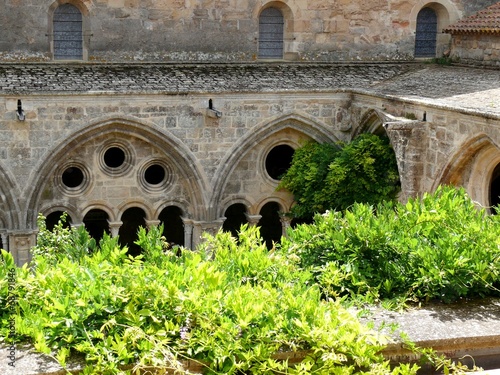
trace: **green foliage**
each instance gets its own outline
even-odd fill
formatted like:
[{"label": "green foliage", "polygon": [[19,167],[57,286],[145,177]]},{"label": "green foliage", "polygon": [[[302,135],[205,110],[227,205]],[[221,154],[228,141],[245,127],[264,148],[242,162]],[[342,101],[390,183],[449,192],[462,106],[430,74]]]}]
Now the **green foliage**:
[{"label": "green foliage", "polygon": [[322,286],[325,295],[339,297],[344,296],[363,297],[372,303],[381,298],[393,298],[398,296],[405,299],[454,301],[463,297],[480,297],[490,295],[500,295],[498,288],[500,280],[500,219],[498,215],[491,216],[476,207],[464,190],[451,187],[441,187],[433,194],[424,194],[422,198],[410,200],[407,204],[393,203],[381,203],[374,207],[366,204],[357,204],[344,212],[329,212],[323,215],[316,215],[314,225],[303,225],[289,232],[289,238],[283,244],[283,248],[291,255],[298,257],[303,268],[313,270],[316,279]]},{"label": "green foliage", "polygon": [[381,137],[371,134],[362,134],[348,144],[340,144],[341,150],[337,145],[327,144],[308,143],[295,152],[291,166],[280,183],[280,187],[287,189],[293,193],[297,204],[291,209],[294,216],[302,218],[312,217],[316,213],[321,213],[329,209],[343,210],[351,206],[355,203],[364,203],[375,204],[387,200],[394,200],[399,190],[399,177],[395,155],[387,138]]},{"label": "green foliage", "polygon": [[[18,269],[17,287],[18,293],[16,328],[21,339],[32,341],[37,350],[50,354],[64,365],[73,352],[85,355],[86,367],[83,374],[119,374],[124,365],[153,366],[182,372],[181,359],[191,359],[204,365],[208,374],[334,374],[373,373],[415,374],[417,367],[401,366],[392,369],[379,353],[384,341],[336,302],[322,299],[318,285],[308,283],[312,276],[297,267],[296,259],[278,251],[268,252],[256,228],[243,227],[237,240],[228,233],[219,233],[215,236],[206,235],[204,243],[197,252],[181,249],[170,250],[161,236],[161,228],[140,231],[138,243],[145,253],[135,258],[127,255],[127,249],[118,248],[116,239],[105,236],[98,246],[92,247],[78,229],[64,229],[57,227],[51,234],[40,224],[40,236],[45,247],[38,245],[34,257],[34,268]],[[283,357],[285,352],[301,352],[305,358],[295,368]],[[14,263],[8,253],[3,253],[4,260],[0,265],[0,274]],[[6,315],[2,313],[0,330],[3,335],[8,328]]]}]

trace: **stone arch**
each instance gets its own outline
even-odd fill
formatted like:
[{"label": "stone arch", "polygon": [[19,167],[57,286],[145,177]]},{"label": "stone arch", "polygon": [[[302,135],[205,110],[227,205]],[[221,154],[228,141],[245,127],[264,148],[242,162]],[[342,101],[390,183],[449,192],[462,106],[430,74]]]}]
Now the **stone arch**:
[{"label": "stone arch", "polygon": [[440,185],[446,185],[463,186],[467,191],[472,199],[485,208],[491,205],[490,189],[496,167],[500,164],[500,148],[494,143],[490,137],[485,134],[479,134],[463,143],[452,156],[436,180],[432,188],[434,191]]},{"label": "stone arch", "polygon": [[276,134],[286,129],[290,129],[302,134],[308,138],[318,142],[330,142],[334,143],[340,140],[323,125],[318,123],[307,117],[293,113],[278,117],[270,121],[258,125],[251,130],[246,137],[240,138],[230,149],[220,163],[220,167],[215,176],[214,181],[213,195],[210,202],[210,209],[215,214],[221,200],[221,195],[224,190],[228,178],[234,170],[236,165],[250,149]]},{"label": "stone arch", "polygon": [[77,9],[81,15],[81,45],[82,51],[81,60],[88,60],[90,39],[91,35],[91,27],[89,14],[90,10],[87,6],[86,2],[79,0],[57,0],[51,4],[48,10],[48,34],[50,48],[50,52],[52,59],[55,59],[55,51],[56,47],[54,41],[55,34],[54,25],[54,17],[57,12],[57,9],[61,6],[71,6]]},{"label": "stone arch", "polygon": [[449,44],[452,36],[441,32],[444,28],[460,19],[461,15],[455,5],[449,0],[436,0],[432,1],[424,0],[419,0],[412,9],[409,18],[411,31],[416,32],[417,28],[417,21],[419,13],[425,8],[428,8],[434,12],[437,18],[436,35],[436,51],[435,56],[442,56],[445,51],[449,48]]},{"label": "stone arch", "polygon": [[[114,136],[134,137],[161,150],[164,150],[166,156],[178,167],[179,175],[185,185],[189,195],[187,201],[191,202],[192,214],[204,220],[206,216],[206,205],[205,192],[209,191],[206,187],[206,178],[201,167],[192,153],[182,142],[172,135],[157,128],[153,125],[141,123],[134,120],[119,118],[112,118],[95,123],[74,132],[62,142],[47,153],[48,157],[41,161],[33,173],[33,178],[30,182],[31,190],[28,195],[30,197],[27,207],[26,225],[29,229],[35,224],[37,211],[41,201],[46,178],[54,173],[58,166],[60,160],[63,160],[65,155],[69,153],[83,143],[99,137]],[[111,220],[116,220],[111,212]]]},{"label": "stone arch", "polygon": [[[257,13],[254,15],[259,21],[259,26],[263,13],[268,12],[271,8],[275,9],[280,12],[283,18],[283,49],[282,47],[283,53],[282,59],[283,58],[287,59],[290,53],[296,52],[293,51],[294,29],[294,15],[292,10],[289,5],[284,2],[280,1],[266,1],[263,5],[256,9]],[[258,46],[260,51],[260,26],[259,28],[259,41]],[[260,54],[259,50],[258,52],[259,56]]]},{"label": "stone arch", "polygon": [[14,196],[18,190],[15,186],[14,179],[6,171],[1,164],[0,167],[0,224],[7,229],[22,229],[20,226],[22,221],[21,216],[22,211],[18,204],[18,200]]},{"label": "stone arch", "polygon": [[382,126],[387,120],[387,116],[386,116],[375,109],[370,109],[364,113],[360,120],[359,125],[354,131],[352,135],[353,139],[360,135],[360,134],[367,133],[375,134],[381,136],[387,136],[386,129]]},{"label": "stone arch", "polygon": [[145,220],[149,221],[154,219],[154,215],[152,210],[148,205],[147,203],[141,200],[133,199],[129,200],[128,200],[119,206],[117,208],[117,217],[120,219],[124,212],[130,208],[135,208],[133,207],[139,208],[143,210],[145,214]]},{"label": "stone arch", "polygon": [[41,207],[40,212],[44,217],[48,218],[49,215],[56,212],[66,212],[68,216],[68,222],[74,224],[75,220],[78,216],[76,214],[77,210],[76,207],[72,207],[71,205],[52,205],[48,207]]}]

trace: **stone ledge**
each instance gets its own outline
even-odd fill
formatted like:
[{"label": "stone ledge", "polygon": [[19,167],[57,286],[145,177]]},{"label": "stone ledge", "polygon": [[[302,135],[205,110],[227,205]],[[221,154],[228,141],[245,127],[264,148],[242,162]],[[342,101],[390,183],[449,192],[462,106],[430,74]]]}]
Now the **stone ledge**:
[{"label": "stone ledge", "polygon": [[[413,362],[419,359],[407,349],[401,338],[400,333],[404,332],[410,340],[420,347],[431,348],[453,360],[463,358],[461,362],[470,366],[474,364],[487,370],[477,374],[486,375],[500,375],[500,370],[491,370],[500,368],[500,299],[491,298],[474,301],[464,301],[459,303],[447,305],[443,304],[431,304],[421,308],[416,308],[403,312],[397,312],[380,309],[373,309],[361,319],[366,323],[372,324],[390,337],[392,341],[383,352],[385,357],[395,363],[402,362]],[[16,346],[16,357],[15,368],[8,365],[9,360],[7,347],[0,345],[0,375],[67,375],[54,359],[36,352],[29,346]],[[276,356],[281,359],[288,359],[291,363],[300,361],[306,353],[302,351],[294,353],[281,353]],[[201,373],[204,367],[195,361],[186,361],[185,366],[193,373]],[[78,374],[82,362],[77,360],[69,364],[70,373]],[[155,370],[151,368],[145,370],[144,374],[154,374]]]}]

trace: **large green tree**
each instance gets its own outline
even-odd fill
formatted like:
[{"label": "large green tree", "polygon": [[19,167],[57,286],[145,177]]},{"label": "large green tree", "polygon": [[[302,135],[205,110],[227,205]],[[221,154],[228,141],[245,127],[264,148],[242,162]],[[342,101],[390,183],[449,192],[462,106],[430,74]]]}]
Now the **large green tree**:
[{"label": "large green tree", "polygon": [[293,193],[297,203],[291,210],[295,217],[302,218],[310,218],[316,213],[321,213],[327,210],[343,210],[351,206],[355,203],[367,203],[374,204],[386,200],[394,200],[400,190],[399,177],[395,155],[387,137],[382,137],[371,134],[362,134],[349,143],[330,144],[308,143],[295,152],[291,166],[280,182],[280,188],[285,188]]}]

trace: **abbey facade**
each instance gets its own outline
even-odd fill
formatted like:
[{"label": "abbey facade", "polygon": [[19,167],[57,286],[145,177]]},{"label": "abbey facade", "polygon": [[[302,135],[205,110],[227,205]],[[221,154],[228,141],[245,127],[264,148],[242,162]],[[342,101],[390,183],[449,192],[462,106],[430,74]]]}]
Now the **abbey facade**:
[{"label": "abbey facade", "polygon": [[204,231],[235,230],[242,224],[259,225],[268,244],[278,240],[292,222],[287,214],[294,202],[291,193],[277,189],[280,176],[289,165],[295,149],[308,140],[320,142],[348,142],[364,131],[388,135],[398,158],[402,187],[401,200],[434,189],[441,183],[464,185],[481,206],[498,204],[500,165],[500,111],[494,98],[500,79],[498,70],[438,66],[427,61],[452,54],[452,35],[441,30],[496,2],[492,1],[318,0],[253,1],[248,0],[1,0],[0,37],[0,245],[13,253],[19,265],[30,260],[29,248],[36,242],[38,212],[46,216],[49,227],[66,211],[72,226],[84,225],[96,239],[106,232],[120,237],[133,253],[136,227],[164,223],[166,240],[194,249]]}]

